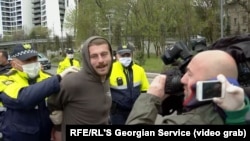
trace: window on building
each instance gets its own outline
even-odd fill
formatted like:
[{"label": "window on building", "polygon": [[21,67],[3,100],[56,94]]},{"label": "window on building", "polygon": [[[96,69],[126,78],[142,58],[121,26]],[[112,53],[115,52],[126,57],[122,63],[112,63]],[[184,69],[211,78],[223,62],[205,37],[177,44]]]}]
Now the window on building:
[{"label": "window on building", "polygon": [[45,21],[46,20],[46,16],[44,16],[43,18],[42,16],[42,21]]},{"label": "window on building", "polygon": [[242,16],[242,21],[243,23],[247,23],[247,16]]},{"label": "window on building", "polygon": [[237,18],[234,18],[234,24],[236,27],[237,23]]}]

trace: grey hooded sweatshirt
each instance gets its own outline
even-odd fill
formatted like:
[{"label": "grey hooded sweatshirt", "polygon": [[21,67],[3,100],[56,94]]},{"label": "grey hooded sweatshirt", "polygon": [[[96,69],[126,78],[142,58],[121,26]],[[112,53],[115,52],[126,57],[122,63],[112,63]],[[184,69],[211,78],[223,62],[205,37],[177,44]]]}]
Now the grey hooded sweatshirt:
[{"label": "grey hooded sweatshirt", "polygon": [[[106,39],[102,37],[98,36],[92,36],[85,41],[82,47],[83,68],[78,72],[69,74],[61,80],[61,88],[59,93],[49,97],[48,102],[49,108],[51,111],[58,110],[63,110],[62,134],[64,134],[63,140],[65,140],[65,136],[66,132],[65,125],[107,125],[109,120],[109,116],[111,105],[111,98],[108,78],[109,78],[111,72],[112,66],[111,62],[111,67],[109,72],[104,82],[102,82],[100,77],[94,70],[90,63],[89,51],[88,46],[91,41],[98,38]],[[112,59],[112,50],[110,44],[109,45],[111,54],[110,54]]]}]

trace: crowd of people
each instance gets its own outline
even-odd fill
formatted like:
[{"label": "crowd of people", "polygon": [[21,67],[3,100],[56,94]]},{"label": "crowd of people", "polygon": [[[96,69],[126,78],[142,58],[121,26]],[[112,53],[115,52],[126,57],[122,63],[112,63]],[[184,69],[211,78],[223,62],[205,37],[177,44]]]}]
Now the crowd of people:
[{"label": "crowd of people", "polygon": [[[82,65],[74,57],[74,49],[69,47],[66,51],[66,58],[59,63],[56,75],[49,74],[42,70],[37,58],[37,51],[29,44],[19,44],[15,46],[10,54],[12,60],[8,62],[8,53],[0,50],[0,130],[3,141],[65,141],[66,125],[70,124],[79,125],[129,125],[144,124],[151,125],[155,124],[156,119],[159,114],[159,109],[163,100],[170,95],[165,93],[165,85],[167,76],[161,74],[155,77],[153,81],[149,84],[145,71],[140,65],[134,63],[133,58],[134,47],[130,44],[122,45],[117,48],[115,58],[114,52],[109,41],[105,38],[100,36],[91,36],[81,44]],[[243,87],[237,82],[239,74],[238,64],[237,60],[225,51],[219,50],[207,50],[196,54],[187,65],[185,73],[180,80],[184,87],[183,113],[171,116],[164,116],[161,123],[171,125],[175,124],[182,125],[188,125],[201,124],[205,125],[220,124],[247,124],[246,116],[249,112],[249,100]],[[225,96],[221,98],[216,97],[209,101],[198,101],[196,98],[196,85],[197,81],[207,80],[216,79],[226,86],[222,91],[225,92]],[[226,78],[231,78],[235,80],[234,84]]]}]

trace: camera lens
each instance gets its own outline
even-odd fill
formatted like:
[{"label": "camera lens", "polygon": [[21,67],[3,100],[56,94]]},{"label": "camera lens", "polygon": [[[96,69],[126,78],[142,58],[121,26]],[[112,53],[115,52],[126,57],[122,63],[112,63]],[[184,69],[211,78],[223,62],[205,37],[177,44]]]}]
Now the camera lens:
[{"label": "camera lens", "polygon": [[172,68],[174,69],[171,69],[167,71],[166,70],[167,79],[165,83],[165,94],[176,95],[183,91],[183,84],[181,82],[182,75],[181,71],[177,68]]}]

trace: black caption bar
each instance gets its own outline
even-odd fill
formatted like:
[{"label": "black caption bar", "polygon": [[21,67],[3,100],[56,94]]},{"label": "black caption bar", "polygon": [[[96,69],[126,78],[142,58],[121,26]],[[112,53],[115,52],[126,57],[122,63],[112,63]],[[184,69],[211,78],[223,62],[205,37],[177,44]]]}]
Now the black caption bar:
[{"label": "black caption bar", "polygon": [[240,139],[249,139],[250,133],[250,126],[243,126],[235,125],[231,126],[227,125],[182,125],[184,126],[178,125],[126,125],[122,126],[112,125],[103,126],[91,125],[66,125],[66,140],[78,140],[89,137],[93,138],[98,137],[114,138],[121,137],[125,137],[137,139],[155,137],[165,137],[178,138],[183,137],[193,139],[202,139],[210,137],[212,138],[225,139],[235,138]]}]

